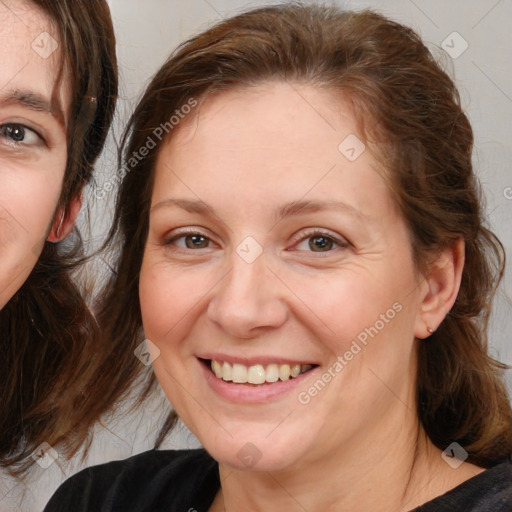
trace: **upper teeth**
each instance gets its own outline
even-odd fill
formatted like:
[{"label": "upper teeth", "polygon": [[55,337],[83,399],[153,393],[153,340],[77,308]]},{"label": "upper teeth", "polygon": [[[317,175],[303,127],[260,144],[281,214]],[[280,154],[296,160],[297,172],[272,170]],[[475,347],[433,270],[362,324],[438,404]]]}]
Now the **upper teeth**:
[{"label": "upper teeth", "polygon": [[303,373],[311,369],[312,365],[306,365],[296,364],[292,365],[286,364],[270,364],[265,367],[261,364],[257,364],[249,367],[236,363],[232,365],[226,362],[222,362],[215,360],[211,360],[211,368],[217,377],[227,381],[231,381],[238,383],[262,384],[265,382],[273,383],[279,380],[285,381],[291,378],[294,378]]}]

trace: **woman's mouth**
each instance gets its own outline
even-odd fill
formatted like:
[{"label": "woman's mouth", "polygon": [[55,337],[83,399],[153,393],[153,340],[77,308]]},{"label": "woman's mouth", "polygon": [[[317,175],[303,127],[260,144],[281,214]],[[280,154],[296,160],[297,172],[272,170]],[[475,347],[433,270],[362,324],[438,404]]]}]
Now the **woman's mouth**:
[{"label": "woman's mouth", "polygon": [[262,385],[274,383],[281,381],[287,381],[307,372],[314,368],[317,365],[307,364],[283,364],[273,363],[265,365],[261,364],[256,364],[249,366],[237,363],[231,364],[225,361],[213,360],[205,361],[209,366],[214,375],[221,380],[238,384],[245,384]]},{"label": "woman's mouth", "polygon": [[232,357],[228,362],[221,355],[216,356],[212,354],[197,357],[207,382],[213,391],[219,396],[231,402],[250,404],[261,404],[280,399],[297,389],[315,370],[319,370],[319,365],[307,360],[303,362],[280,360],[272,357],[252,358],[248,360]]}]

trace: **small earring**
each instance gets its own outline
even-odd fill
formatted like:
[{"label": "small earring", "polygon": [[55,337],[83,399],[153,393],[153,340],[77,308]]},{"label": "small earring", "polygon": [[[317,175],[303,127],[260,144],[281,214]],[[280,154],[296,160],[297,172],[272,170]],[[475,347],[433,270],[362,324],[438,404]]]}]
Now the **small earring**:
[{"label": "small earring", "polygon": [[429,334],[433,334],[434,332],[434,331],[431,327],[427,327],[427,332],[428,330]]}]

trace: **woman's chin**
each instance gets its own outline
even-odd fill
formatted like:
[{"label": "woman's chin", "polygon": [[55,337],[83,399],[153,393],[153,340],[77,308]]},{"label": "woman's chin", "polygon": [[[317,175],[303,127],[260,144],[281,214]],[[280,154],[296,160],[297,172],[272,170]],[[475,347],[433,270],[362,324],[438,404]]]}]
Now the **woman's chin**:
[{"label": "woman's chin", "polygon": [[280,445],[264,439],[253,439],[253,441],[237,441],[233,440],[227,441],[221,443],[217,442],[211,444],[207,442],[203,445],[212,457],[220,464],[236,470],[246,471],[269,472],[279,471],[291,468],[299,461],[302,455],[302,450],[297,450],[297,443],[289,441],[284,445]]}]

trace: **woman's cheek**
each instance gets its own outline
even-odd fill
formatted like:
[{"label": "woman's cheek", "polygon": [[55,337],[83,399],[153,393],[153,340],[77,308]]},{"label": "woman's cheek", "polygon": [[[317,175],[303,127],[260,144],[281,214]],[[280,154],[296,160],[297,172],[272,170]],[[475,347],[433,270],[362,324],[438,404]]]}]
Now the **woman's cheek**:
[{"label": "woman's cheek", "polygon": [[[18,184],[7,182],[2,190],[0,202],[0,307],[3,307],[23,284],[36,264],[43,248],[58,199],[53,200],[50,192],[48,197],[40,192],[46,190],[42,184],[28,181],[24,184],[21,180]],[[23,184],[27,185],[22,189]]]},{"label": "woman's cheek", "polygon": [[139,291],[142,316],[146,336],[153,335],[156,343],[175,335],[186,324],[186,320],[200,301],[201,293],[193,270],[180,270],[164,262],[152,263],[145,260],[142,267]]},{"label": "woman's cheek", "polygon": [[375,296],[371,302],[368,297],[375,294],[374,290],[370,291],[364,275],[341,270],[316,276],[312,275],[305,278],[301,275],[289,279],[290,288],[297,291],[296,309],[303,312],[302,319],[309,318],[311,323],[325,332],[328,336],[336,338],[344,337],[352,334],[352,331],[364,326],[365,318],[371,318],[373,314]]}]

